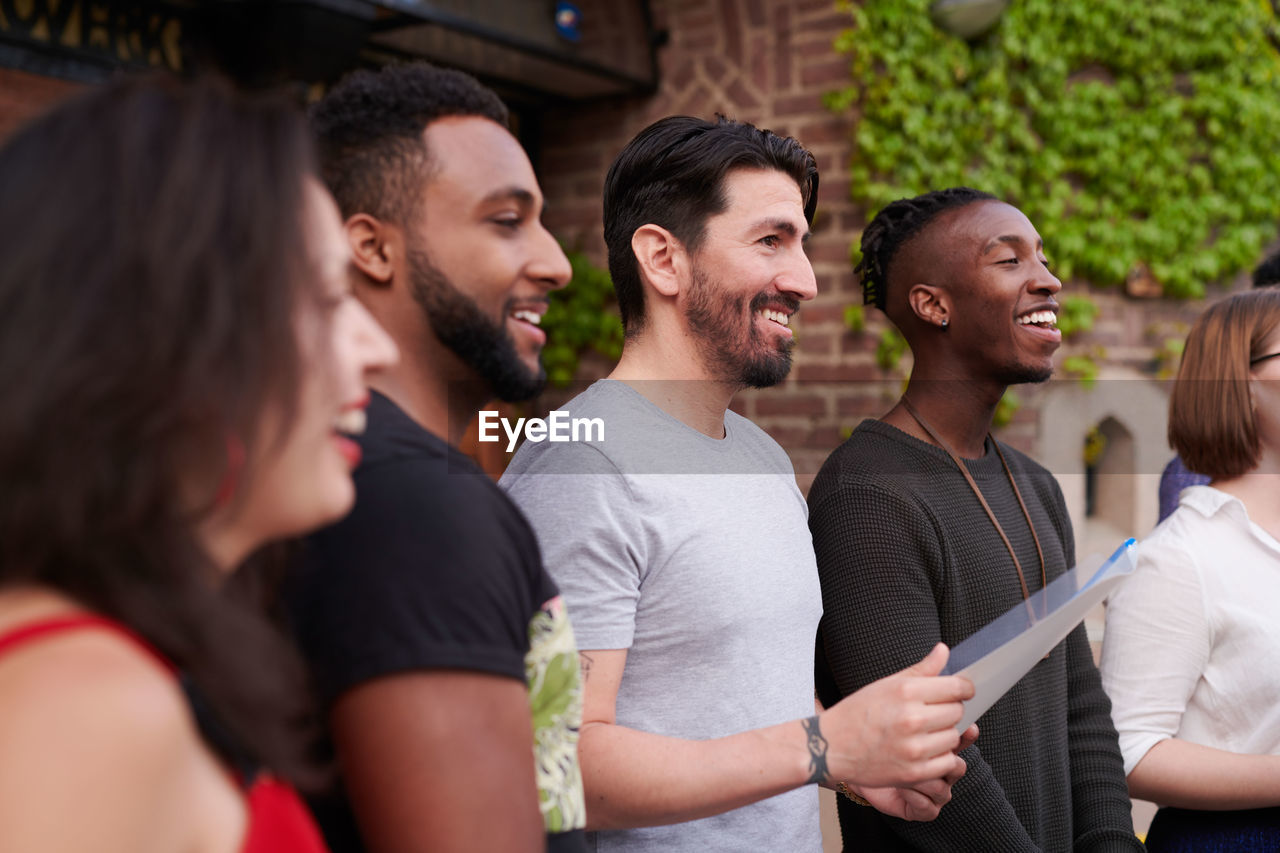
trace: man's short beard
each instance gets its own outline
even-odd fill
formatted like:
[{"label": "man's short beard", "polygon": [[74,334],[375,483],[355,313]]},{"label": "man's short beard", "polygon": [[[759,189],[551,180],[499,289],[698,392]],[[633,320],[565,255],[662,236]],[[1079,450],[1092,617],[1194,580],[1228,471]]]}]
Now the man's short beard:
[{"label": "man's short beard", "polygon": [[[755,315],[771,302],[784,301],[794,310],[799,301],[791,297],[763,292],[752,298],[749,311],[744,315],[745,296],[717,301],[714,289],[703,272],[695,268],[694,283],[686,313],[686,317],[706,366],[716,378],[729,381],[742,387],[765,388],[778,384],[789,374],[795,340],[789,339],[779,348],[768,352],[755,326]],[[745,321],[745,336],[742,330]]]},{"label": "man's short beard", "polygon": [[1053,371],[1051,366],[1047,367],[1036,367],[1025,365],[1012,365],[998,369],[993,377],[1002,384],[1007,386],[1023,384],[1037,384],[1042,383],[1050,379]]},{"label": "man's short beard", "polygon": [[424,312],[437,339],[452,351],[486,383],[488,393],[506,402],[520,402],[537,396],[544,386],[546,375],[540,364],[536,371],[531,371],[517,353],[514,342],[504,324],[510,306],[503,304],[502,320],[495,322],[481,310],[474,300],[457,290],[430,261],[426,253],[410,247],[407,251],[411,293]]}]

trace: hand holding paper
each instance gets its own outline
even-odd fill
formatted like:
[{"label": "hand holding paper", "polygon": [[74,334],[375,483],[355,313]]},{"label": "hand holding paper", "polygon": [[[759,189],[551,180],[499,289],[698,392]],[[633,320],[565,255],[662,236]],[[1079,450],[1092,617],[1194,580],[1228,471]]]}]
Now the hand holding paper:
[{"label": "hand holding paper", "polygon": [[1104,562],[1096,555],[1090,557],[984,627],[956,646],[943,673],[966,676],[973,682],[976,693],[965,705],[964,712],[956,726],[961,731],[973,723],[1080,623],[1090,609],[1102,601],[1136,566],[1137,540],[1129,539]]},{"label": "hand holding paper", "polygon": [[966,678],[938,676],[949,656],[945,645],[938,644],[923,660],[899,672],[871,683],[840,701],[822,715],[822,727],[831,745],[830,778],[869,787],[908,786],[963,773],[963,761],[953,753],[961,738],[955,727],[963,712],[962,702],[974,695],[974,687]]}]

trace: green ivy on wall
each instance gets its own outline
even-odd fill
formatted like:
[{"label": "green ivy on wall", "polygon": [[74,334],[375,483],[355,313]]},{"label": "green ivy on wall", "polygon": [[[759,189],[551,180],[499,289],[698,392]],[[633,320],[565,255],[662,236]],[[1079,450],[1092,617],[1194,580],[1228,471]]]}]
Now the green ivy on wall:
[{"label": "green ivy on wall", "polygon": [[993,427],[998,429],[1007,426],[1011,423],[1015,415],[1022,405],[1021,399],[1014,389],[1011,387],[1006,389],[993,414],[992,423]]},{"label": "green ivy on wall", "polygon": [[1088,331],[1092,328],[1094,321],[1100,312],[1100,306],[1086,295],[1069,295],[1059,298],[1060,306],[1057,325],[1065,340]]},{"label": "green ivy on wall", "polygon": [[1149,270],[1168,296],[1201,296],[1206,283],[1222,280],[1255,263],[1280,218],[1280,25],[1269,0],[1014,0],[995,30],[972,44],[937,29],[929,17],[930,0],[865,0],[859,5],[843,4],[854,25],[836,39],[836,49],[849,56],[853,84],[827,96],[830,109],[859,112],[851,164],[852,196],[871,213],[897,198],[958,184],[984,189],[1019,206],[1040,230],[1059,276],[1116,286],[1138,270]]},{"label": "green ivy on wall", "polygon": [[1096,347],[1093,351],[1085,353],[1079,353],[1067,356],[1063,361],[1062,368],[1065,374],[1078,380],[1084,388],[1092,388],[1096,383],[1100,370],[1100,363],[1105,357],[1106,353],[1104,348]]},{"label": "green ivy on wall", "polygon": [[[1086,295],[1075,294],[1061,297],[1057,324],[1064,341],[1069,341],[1090,330],[1101,309],[1099,305]],[[1106,349],[1101,346],[1093,346],[1087,351],[1067,355],[1061,364],[1065,374],[1075,378],[1086,388],[1093,388],[1100,372],[1100,362],[1106,358]]]},{"label": "green ivy on wall", "polygon": [[887,325],[882,328],[875,355],[875,360],[880,369],[887,373],[895,369],[909,348],[908,344],[905,338],[897,328],[891,325]]},{"label": "green ivy on wall", "polygon": [[572,278],[567,287],[551,293],[549,306],[541,325],[547,334],[547,342],[542,353],[542,360],[551,384],[563,387],[573,381],[582,354],[592,350],[614,361],[622,354],[623,330],[616,306],[615,292],[608,271],[593,264],[581,251],[566,251],[572,270]]},{"label": "green ivy on wall", "polygon": [[1150,369],[1158,379],[1171,379],[1176,376],[1185,345],[1185,340],[1190,327],[1183,322],[1153,324],[1146,329],[1143,335],[1156,345]]}]

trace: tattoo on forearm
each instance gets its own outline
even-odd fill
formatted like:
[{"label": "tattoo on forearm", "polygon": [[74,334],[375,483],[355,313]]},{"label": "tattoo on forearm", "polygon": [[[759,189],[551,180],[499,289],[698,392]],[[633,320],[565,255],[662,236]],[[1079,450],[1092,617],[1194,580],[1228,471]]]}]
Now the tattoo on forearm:
[{"label": "tattoo on forearm", "polygon": [[810,754],[810,766],[811,773],[807,783],[822,783],[829,779],[827,760],[828,742],[821,732],[819,725],[819,717],[816,715],[801,721],[807,736],[807,747]]},{"label": "tattoo on forearm", "polygon": [[589,676],[593,661],[589,655],[579,652],[580,666],[580,681],[585,684]]}]

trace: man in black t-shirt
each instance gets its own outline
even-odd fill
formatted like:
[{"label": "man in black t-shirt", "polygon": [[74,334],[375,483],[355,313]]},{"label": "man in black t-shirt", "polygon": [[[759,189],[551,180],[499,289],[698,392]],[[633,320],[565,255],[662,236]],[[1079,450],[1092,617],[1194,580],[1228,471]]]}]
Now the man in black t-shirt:
[{"label": "man in black t-shirt", "polygon": [[339,203],[353,254],[354,293],[397,341],[402,361],[374,381],[353,514],[310,538],[287,590],[294,626],[326,706],[328,729],[342,776],[341,792],[316,808],[334,853],[369,848],[517,851],[582,851],[585,812],[576,747],[582,711],[576,646],[558,592],[542,565],[535,537],[520,512],[480,470],[452,446],[488,399],[523,400],[539,391],[544,377],[538,358],[546,336],[538,327],[550,290],[566,285],[571,269],[559,245],[540,223],[541,194],[526,154],[505,126],[506,110],[496,96],[466,75],[419,64],[355,73],[334,87],[312,112],[324,176]]}]

